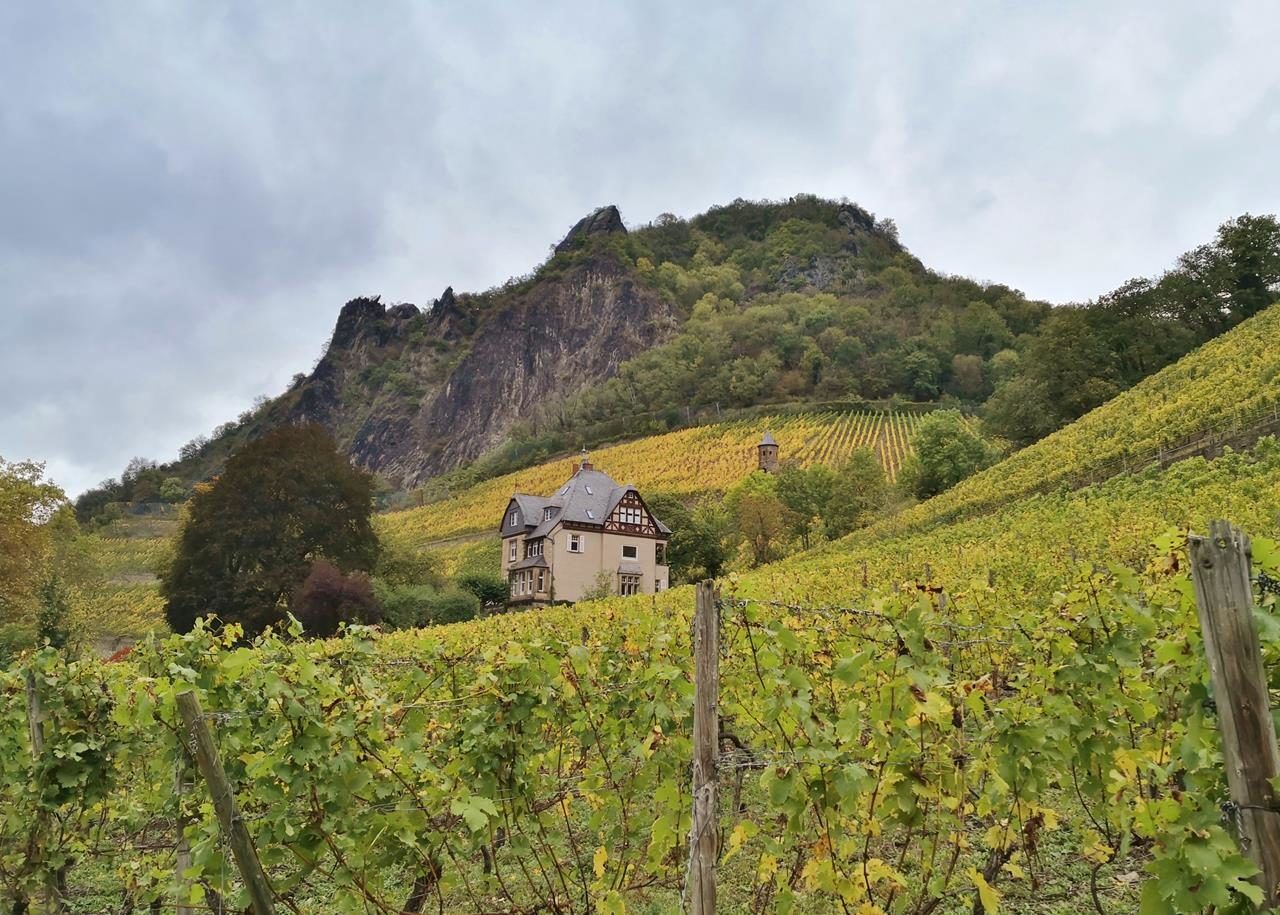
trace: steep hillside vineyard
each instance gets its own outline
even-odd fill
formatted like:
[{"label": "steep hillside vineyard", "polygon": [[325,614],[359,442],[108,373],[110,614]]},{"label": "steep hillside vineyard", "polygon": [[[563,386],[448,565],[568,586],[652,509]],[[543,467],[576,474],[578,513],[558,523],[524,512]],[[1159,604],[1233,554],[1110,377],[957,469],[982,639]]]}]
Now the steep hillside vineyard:
[{"label": "steep hillside vineyard", "polygon": [[[1257,895],[1219,809],[1225,790],[1185,555],[1185,530],[1221,513],[1259,531],[1280,511],[1280,446],[1268,440],[1252,455],[1192,461],[1074,494],[1049,495],[933,533],[839,545],[724,583],[720,700],[728,744],[720,767],[725,850],[719,882],[726,912],[883,913],[1003,911],[1049,914],[1093,910],[1194,911]],[[413,911],[412,900],[448,912],[670,912],[680,909],[690,797],[690,590],[537,611],[431,630],[312,643],[271,635],[250,648],[203,630],[144,647],[124,664],[68,663],[45,651],[28,662],[47,713],[45,750],[32,761],[22,669],[0,676],[0,847],[38,850],[0,871],[0,894],[28,896],[59,869],[81,911],[179,900],[241,908],[246,901],[198,779],[179,800],[173,778],[188,734],[175,717],[174,694],[194,688],[210,720],[257,852],[277,892],[295,912]],[[193,869],[174,874],[174,822],[186,822]],[[1268,665],[1280,663],[1273,596],[1263,596]],[[1275,544],[1255,539],[1260,570],[1280,575]],[[928,564],[933,591],[918,590]]]},{"label": "steep hillside vineyard", "polygon": [[1058,485],[1077,485],[1102,479],[1171,454],[1182,438],[1217,432],[1225,435],[1240,427],[1275,424],[1280,413],[1280,306],[1273,306],[1125,392],[1070,425],[944,493],[884,523],[886,527],[919,526],[967,512],[982,510]]},{"label": "steep hillside vineyard", "polygon": [[[891,480],[910,449],[909,438],[919,416],[906,413],[889,414],[868,412],[792,414],[686,429],[602,449],[592,455],[593,462],[621,483],[633,483],[644,491],[668,491],[687,495],[723,491],[757,468],[756,446],[764,430],[771,430],[781,445],[780,459],[808,466],[819,463],[838,468],[858,447],[874,449]],[[454,536],[494,528],[512,492],[551,493],[572,474],[573,459],[567,458],[482,482],[448,499],[380,517],[378,524],[380,534],[402,544],[419,547]]]}]

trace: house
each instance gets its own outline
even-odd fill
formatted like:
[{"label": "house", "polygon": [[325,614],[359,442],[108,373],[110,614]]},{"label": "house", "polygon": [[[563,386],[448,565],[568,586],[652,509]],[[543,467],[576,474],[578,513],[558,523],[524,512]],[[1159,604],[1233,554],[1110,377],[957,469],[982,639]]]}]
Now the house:
[{"label": "house", "polygon": [[574,602],[606,580],[612,593],[623,595],[650,594],[667,589],[669,581],[665,547],[672,531],[651,513],[635,486],[619,484],[590,463],[585,448],[571,478],[552,496],[515,493],[506,508],[500,527],[502,542],[502,572],[510,584],[512,605],[538,605],[558,601]]}]

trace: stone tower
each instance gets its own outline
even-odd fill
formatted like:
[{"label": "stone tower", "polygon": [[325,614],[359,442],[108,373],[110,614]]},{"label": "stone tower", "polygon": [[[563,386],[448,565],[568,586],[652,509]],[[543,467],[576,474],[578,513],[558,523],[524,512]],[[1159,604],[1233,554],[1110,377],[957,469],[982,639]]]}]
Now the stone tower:
[{"label": "stone tower", "polygon": [[770,432],[766,431],[757,447],[758,453],[758,469],[768,473],[776,473],[779,466],[779,448],[778,444]]}]

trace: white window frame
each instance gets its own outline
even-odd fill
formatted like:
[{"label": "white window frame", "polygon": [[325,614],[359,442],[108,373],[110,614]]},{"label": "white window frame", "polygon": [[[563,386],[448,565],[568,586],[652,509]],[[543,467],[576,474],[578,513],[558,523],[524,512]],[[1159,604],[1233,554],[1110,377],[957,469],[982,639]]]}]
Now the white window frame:
[{"label": "white window frame", "polygon": [[551,520],[554,516],[555,511],[553,507],[545,507],[543,515],[543,520]]},{"label": "white window frame", "polygon": [[536,592],[541,593],[545,593],[546,589],[545,570],[539,569],[537,572],[537,579]]},{"label": "white window frame", "polygon": [[509,543],[509,562],[513,562],[517,561],[518,551],[518,542],[516,539],[512,539]]},{"label": "white window frame", "polygon": [[642,593],[641,586],[642,577],[638,574],[624,573],[620,573],[619,578],[619,588],[618,592],[620,596],[631,596]]},{"label": "white window frame", "polygon": [[508,518],[509,526],[514,527],[518,525],[519,521],[519,514],[518,510],[512,510],[510,513]]},{"label": "white window frame", "polygon": [[[621,547],[623,559],[638,560],[638,546],[631,544],[625,544]],[[627,554],[629,550],[631,554]]]},{"label": "white window frame", "polygon": [[568,552],[581,554],[585,551],[583,539],[582,535],[578,534],[570,534],[568,544]]}]

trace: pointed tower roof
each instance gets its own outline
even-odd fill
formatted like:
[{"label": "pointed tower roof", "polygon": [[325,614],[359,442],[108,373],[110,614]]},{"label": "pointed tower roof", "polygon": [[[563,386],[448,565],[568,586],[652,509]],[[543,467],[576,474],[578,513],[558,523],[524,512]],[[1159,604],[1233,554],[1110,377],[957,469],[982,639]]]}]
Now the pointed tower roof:
[{"label": "pointed tower roof", "polygon": [[761,446],[777,446],[777,443],[770,431],[766,430],[759,444]]}]

